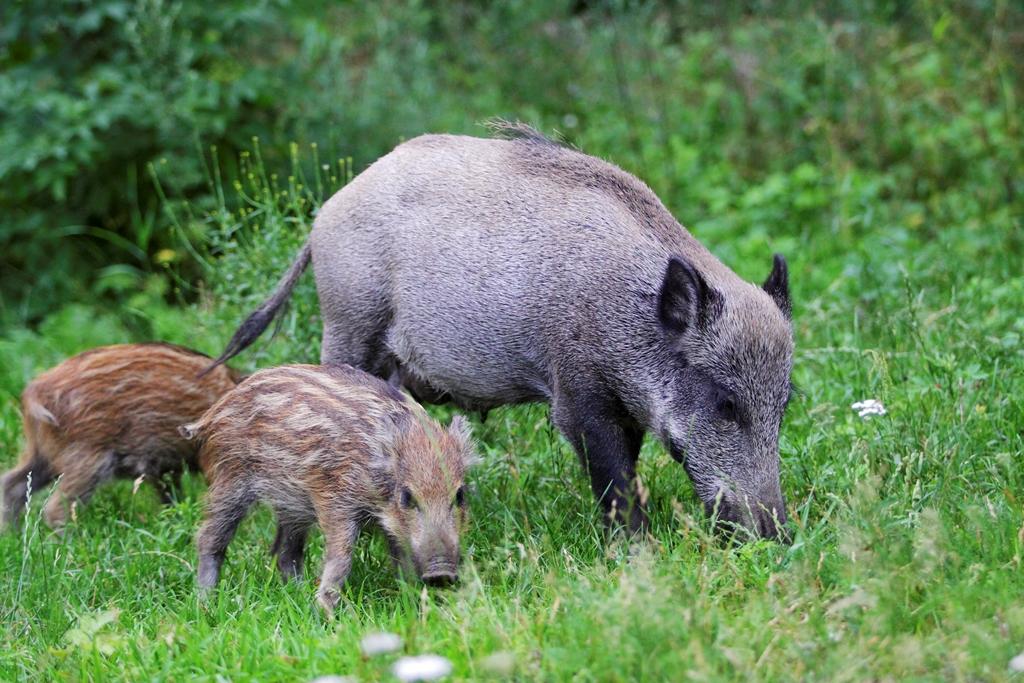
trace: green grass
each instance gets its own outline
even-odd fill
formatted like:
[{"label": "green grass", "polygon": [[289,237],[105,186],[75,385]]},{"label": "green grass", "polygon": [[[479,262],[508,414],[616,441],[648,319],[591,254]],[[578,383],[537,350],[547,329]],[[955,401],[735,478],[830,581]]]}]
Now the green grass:
[{"label": "green grass", "polygon": [[[1007,680],[1010,659],[1024,650],[1024,240],[1018,76],[1010,38],[991,26],[991,46],[938,5],[935,26],[916,30],[817,21],[755,22],[694,34],[678,45],[654,41],[648,75],[630,72],[625,103],[593,105],[571,140],[641,176],[712,251],[750,281],[766,277],[773,250],[788,256],[794,297],[797,387],[781,435],[782,476],[796,542],[726,547],[713,536],[683,471],[649,438],[639,468],[650,493],[654,541],[633,550],[606,538],[583,471],[540,405],[495,410],[475,430],[483,460],[472,473],[462,584],[450,591],[425,590],[396,578],[381,538],[363,539],[337,616],[325,620],[313,602],[323,544],[313,540],[304,582],[282,585],[267,553],[274,527],[265,509],[247,520],[229,550],[221,585],[208,604],[196,597],[194,545],[204,484],[192,477],[176,505],[160,507],[151,491],[120,481],[101,490],[61,537],[40,523],[41,500],[35,500],[20,534],[0,534],[0,680],[301,680],[342,673],[364,681],[387,680],[391,657],[364,660],[357,644],[370,631],[400,633],[406,653],[438,652],[454,662],[453,680],[486,679],[491,655],[509,653],[515,680],[631,681],[636,680]],[[22,442],[17,396],[34,374],[91,345],[158,338],[216,352],[283,271],[304,239],[314,207],[348,176],[351,163],[328,164],[295,149],[289,174],[269,176],[256,149],[241,159],[238,184],[211,178],[209,195],[191,204],[165,197],[176,245],[110,310],[88,301],[53,310],[40,325],[0,330],[0,466],[13,463]],[[305,276],[274,340],[262,340],[238,360],[246,369],[318,359],[320,326],[312,278]],[[743,49],[764,61],[746,96],[729,65]],[[882,400],[889,414],[863,421],[849,406],[867,397]],[[614,78],[594,73],[582,85],[602,91]],[[642,48],[646,34],[625,34]]]},{"label": "green grass", "polygon": [[[62,538],[45,530],[37,500],[20,535],[0,535],[0,678],[287,680],[341,672],[368,681],[385,677],[389,659],[363,660],[357,642],[369,631],[400,633],[408,653],[436,652],[453,660],[456,680],[486,677],[485,660],[495,652],[511,652],[519,680],[800,679],[1000,680],[1008,676],[1007,661],[1024,648],[1022,404],[1024,365],[1019,230],[969,226],[837,232],[791,249],[796,308],[798,398],[792,405],[782,433],[783,484],[797,532],[792,547],[761,543],[731,549],[714,540],[684,474],[655,442],[646,443],[640,471],[652,494],[653,542],[630,554],[620,541],[606,542],[584,475],[567,444],[550,428],[545,406],[496,410],[476,429],[483,461],[472,474],[472,527],[465,537],[464,581],[453,591],[430,591],[397,580],[381,538],[364,539],[336,619],[324,619],[313,600],[322,547],[314,542],[304,582],[282,586],[266,553],[274,528],[266,510],[248,520],[232,545],[220,588],[208,605],[196,598],[192,539],[201,515],[202,482],[192,478],[178,504],[161,509],[151,491],[124,482],[103,488]],[[263,181],[253,178],[251,213],[211,213],[212,258],[222,251],[201,304],[100,316],[78,306],[54,314],[39,331],[14,330],[0,341],[4,391],[0,427],[5,463],[14,459],[20,438],[16,393],[35,372],[84,347],[132,338],[130,321],[142,315],[153,335],[215,351],[283,267],[302,238],[305,199],[258,191]],[[277,338],[243,357],[247,368],[317,358],[315,299],[307,276]],[[890,413],[863,421],[848,406],[868,396],[883,400]],[[762,237],[736,234],[726,249],[753,251]],[[755,263],[735,263],[751,279],[767,268],[767,248]]]}]

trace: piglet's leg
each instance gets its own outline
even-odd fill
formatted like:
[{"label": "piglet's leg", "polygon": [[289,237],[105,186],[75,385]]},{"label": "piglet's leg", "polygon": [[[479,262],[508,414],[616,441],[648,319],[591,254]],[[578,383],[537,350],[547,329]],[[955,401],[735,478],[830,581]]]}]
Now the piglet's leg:
[{"label": "piglet's leg", "polygon": [[279,569],[285,581],[301,577],[305,545],[309,525],[301,522],[290,521],[278,511],[278,524],[277,533],[271,550],[271,554],[276,554]]},{"label": "piglet's leg", "polygon": [[26,503],[30,490],[34,494],[51,482],[53,478],[53,472],[45,459],[38,457],[29,458],[25,457],[19,465],[4,475],[0,483],[0,490],[2,490],[2,515],[0,515],[0,529],[9,526],[13,526],[20,515]]},{"label": "piglet's leg", "polygon": [[340,598],[340,588],[346,579],[351,569],[353,548],[359,533],[359,526],[352,520],[346,519],[337,521],[321,522],[325,537],[325,558],[320,587],[317,594],[318,602],[328,614],[332,613]]},{"label": "piglet's leg", "polygon": [[113,459],[111,455],[90,452],[63,453],[63,461],[67,463],[59,479],[55,490],[48,499],[43,512],[44,520],[51,529],[59,530],[65,525],[70,508],[75,505],[84,505],[99,484],[112,477],[113,469]]},{"label": "piglet's leg", "polygon": [[199,557],[198,584],[203,589],[212,588],[218,582],[220,570],[225,557],[226,549],[236,532],[239,525],[255,501],[255,497],[248,482],[232,482],[212,485],[207,494],[206,517],[197,536],[197,545]]},{"label": "piglet's leg", "polygon": [[171,505],[180,495],[182,484],[182,472],[177,470],[153,476],[151,480],[154,488],[160,500],[163,505]]}]

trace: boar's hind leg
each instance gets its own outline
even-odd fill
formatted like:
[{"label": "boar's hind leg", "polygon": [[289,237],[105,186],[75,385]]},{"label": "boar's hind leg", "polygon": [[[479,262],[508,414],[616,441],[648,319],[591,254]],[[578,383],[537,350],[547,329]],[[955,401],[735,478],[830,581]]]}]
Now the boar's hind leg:
[{"label": "boar's hind leg", "polygon": [[27,496],[40,490],[51,482],[54,474],[47,461],[39,456],[34,456],[26,462],[16,467],[5,474],[0,485],[2,492],[2,515],[0,515],[0,528],[13,525],[20,515],[27,501]]},{"label": "boar's hind leg", "polygon": [[305,545],[309,524],[287,520],[278,513],[278,525],[276,535],[271,550],[271,554],[277,555],[277,565],[285,581],[301,577],[302,572]]},{"label": "boar's hind leg", "polygon": [[324,330],[322,339],[321,360],[322,365],[336,366],[347,364],[386,380],[396,373],[396,362],[385,341],[389,315],[381,312],[387,310],[387,302],[381,299],[377,308],[370,308],[364,312],[347,301],[345,306],[356,310],[332,311],[324,314]]},{"label": "boar's hind leg", "polygon": [[321,526],[325,535],[325,557],[320,586],[317,596],[319,603],[328,613],[332,612],[340,598],[340,588],[346,579],[351,569],[353,548],[359,533],[359,526],[355,521],[345,519],[325,522],[321,519]]},{"label": "boar's hind leg", "polygon": [[214,485],[208,490],[207,496],[206,517],[197,536],[197,545],[199,557],[198,583],[201,588],[211,588],[217,584],[227,548],[243,518],[256,500],[249,482],[232,482],[228,484]]},{"label": "boar's hind leg", "polygon": [[647,530],[648,522],[637,493],[635,468],[643,438],[643,431],[621,424],[611,411],[601,412],[593,410],[595,402],[579,401],[586,409],[579,410],[558,396],[553,411],[553,417],[556,425],[571,443],[589,473],[593,492],[600,502],[606,514],[606,522],[613,527],[623,526],[631,535]]}]

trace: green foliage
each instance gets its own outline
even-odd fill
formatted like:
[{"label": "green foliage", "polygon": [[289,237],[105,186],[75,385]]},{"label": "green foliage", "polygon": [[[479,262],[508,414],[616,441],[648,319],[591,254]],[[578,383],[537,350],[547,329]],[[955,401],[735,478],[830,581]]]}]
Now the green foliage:
[{"label": "green foliage", "polygon": [[[406,653],[439,652],[454,661],[456,681],[485,679],[493,653],[509,653],[517,680],[1004,680],[1010,658],[1024,650],[1021,561],[1024,550],[1024,360],[1022,191],[1020,9],[1015,3],[832,3],[811,10],[801,3],[458,3],[385,2],[317,8],[281,2],[242,7],[153,4],[65,6],[44,21],[42,5],[17,4],[15,25],[4,22],[0,106],[14,124],[0,132],[0,149],[15,144],[15,129],[37,153],[32,170],[0,161],[3,207],[52,228],[80,210],[71,187],[122,222],[73,245],[112,245],[66,263],[56,231],[29,231],[4,254],[25,265],[31,248],[52,259],[31,271],[39,286],[82,292],[29,327],[13,325],[0,332],[0,462],[13,462],[21,437],[17,396],[33,375],[77,351],[104,343],[157,337],[215,353],[293,259],[322,200],[397,140],[428,130],[482,132],[474,123],[493,114],[524,118],[640,175],[712,251],[750,280],[764,279],[774,250],[788,256],[794,293],[798,388],[781,435],[783,485],[796,528],[795,544],[722,547],[712,536],[684,473],[652,439],[645,444],[639,471],[651,493],[654,543],[632,551],[605,539],[584,474],[540,405],[500,409],[475,427],[483,462],[473,473],[464,582],[454,591],[424,591],[393,576],[381,538],[361,543],[339,618],[326,622],[312,606],[322,541],[314,540],[305,583],[280,585],[266,552],[273,530],[265,510],[246,522],[229,552],[222,585],[209,605],[196,599],[192,540],[201,512],[202,482],[193,477],[177,504],[161,509],[150,492],[125,482],[103,488],[62,538],[45,531],[36,499],[21,533],[0,536],[0,678],[275,680],[339,673],[384,680],[390,659],[363,659],[357,645],[366,632],[388,629],[403,636]],[[36,86],[53,101],[78,102],[82,75],[108,63],[138,88],[149,82],[126,46],[130,20],[149,10],[146,49],[165,55],[151,81],[182,95],[160,113],[177,118],[177,129],[146,113],[152,145],[134,156],[122,116],[110,129],[82,123],[96,141],[66,174],[66,200],[46,207],[64,167],[30,115],[33,103],[3,94]],[[279,330],[237,359],[246,369],[317,359],[320,325],[312,277],[301,280]],[[863,421],[848,406],[869,396],[884,401],[889,414]],[[68,45],[91,58],[72,62],[52,28],[92,38]],[[213,100],[198,97],[212,78],[221,83]],[[34,77],[10,77],[11,69],[37,69]],[[165,198],[157,214],[142,197]],[[119,100],[96,96],[97,111]],[[21,302],[4,280],[4,300]]]},{"label": "green foliage", "polygon": [[218,143],[232,157],[253,135],[273,126],[273,104],[288,85],[279,64],[264,64],[254,57],[263,49],[283,50],[287,36],[281,23],[286,7],[273,3],[184,3],[159,0],[62,0],[58,3],[30,0],[5,4],[0,29],[0,109],[6,122],[0,133],[0,207],[6,215],[0,231],[0,245],[6,260],[3,276],[4,305],[31,319],[60,300],[74,297],[77,280],[96,281],[95,294],[120,293],[144,283],[146,273],[154,270],[147,257],[175,244],[157,210],[146,165],[162,160],[168,181],[178,192],[192,195],[207,188],[198,142]]},{"label": "green foliage", "polygon": [[[409,0],[322,6],[289,0],[205,4],[164,0],[63,0],[58,3],[29,0],[5,5],[0,23],[0,187],[3,318],[33,321],[67,299],[114,300],[147,284],[166,264],[184,262],[146,168],[156,162],[167,191],[209,208],[210,178],[200,150],[214,146],[226,181],[239,176],[234,161],[258,134],[268,169],[285,173],[290,162],[289,143],[318,144],[326,157],[351,156],[359,170],[404,138],[429,130],[480,132],[475,123],[499,114],[559,129],[568,139],[642,174],[669,205],[691,222],[717,218],[756,184],[802,165],[826,183],[856,167],[891,169],[876,188],[881,195],[944,203],[939,220],[971,203],[982,216],[1014,200],[1021,193],[1020,123],[1014,94],[1021,77],[1018,36],[1006,29],[1024,18],[1017,4],[996,1],[985,10],[958,4],[827,3],[814,12],[798,3],[708,10],[702,3],[468,3],[442,7]],[[824,217],[823,195],[805,190],[762,220],[816,223]],[[977,176],[979,192],[962,197],[950,191],[967,172]],[[768,191],[788,192],[785,180],[776,177]]]}]

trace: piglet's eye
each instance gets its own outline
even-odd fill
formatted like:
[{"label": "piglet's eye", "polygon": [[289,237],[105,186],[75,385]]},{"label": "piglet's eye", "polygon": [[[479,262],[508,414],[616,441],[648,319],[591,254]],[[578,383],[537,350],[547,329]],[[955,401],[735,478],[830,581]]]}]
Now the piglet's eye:
[{"label": "piglet's eye", "polygon": [[457,490],[455,496],[455,505],[462,508],[465,504],[465,494],[464,487],[460,486]]},{"label": "piglet's eye", "polygon": [[417,507],[416,501],[411,492],[408,488],[403,487],[400,494],[400,505],[406,509],[412,509]]}]

